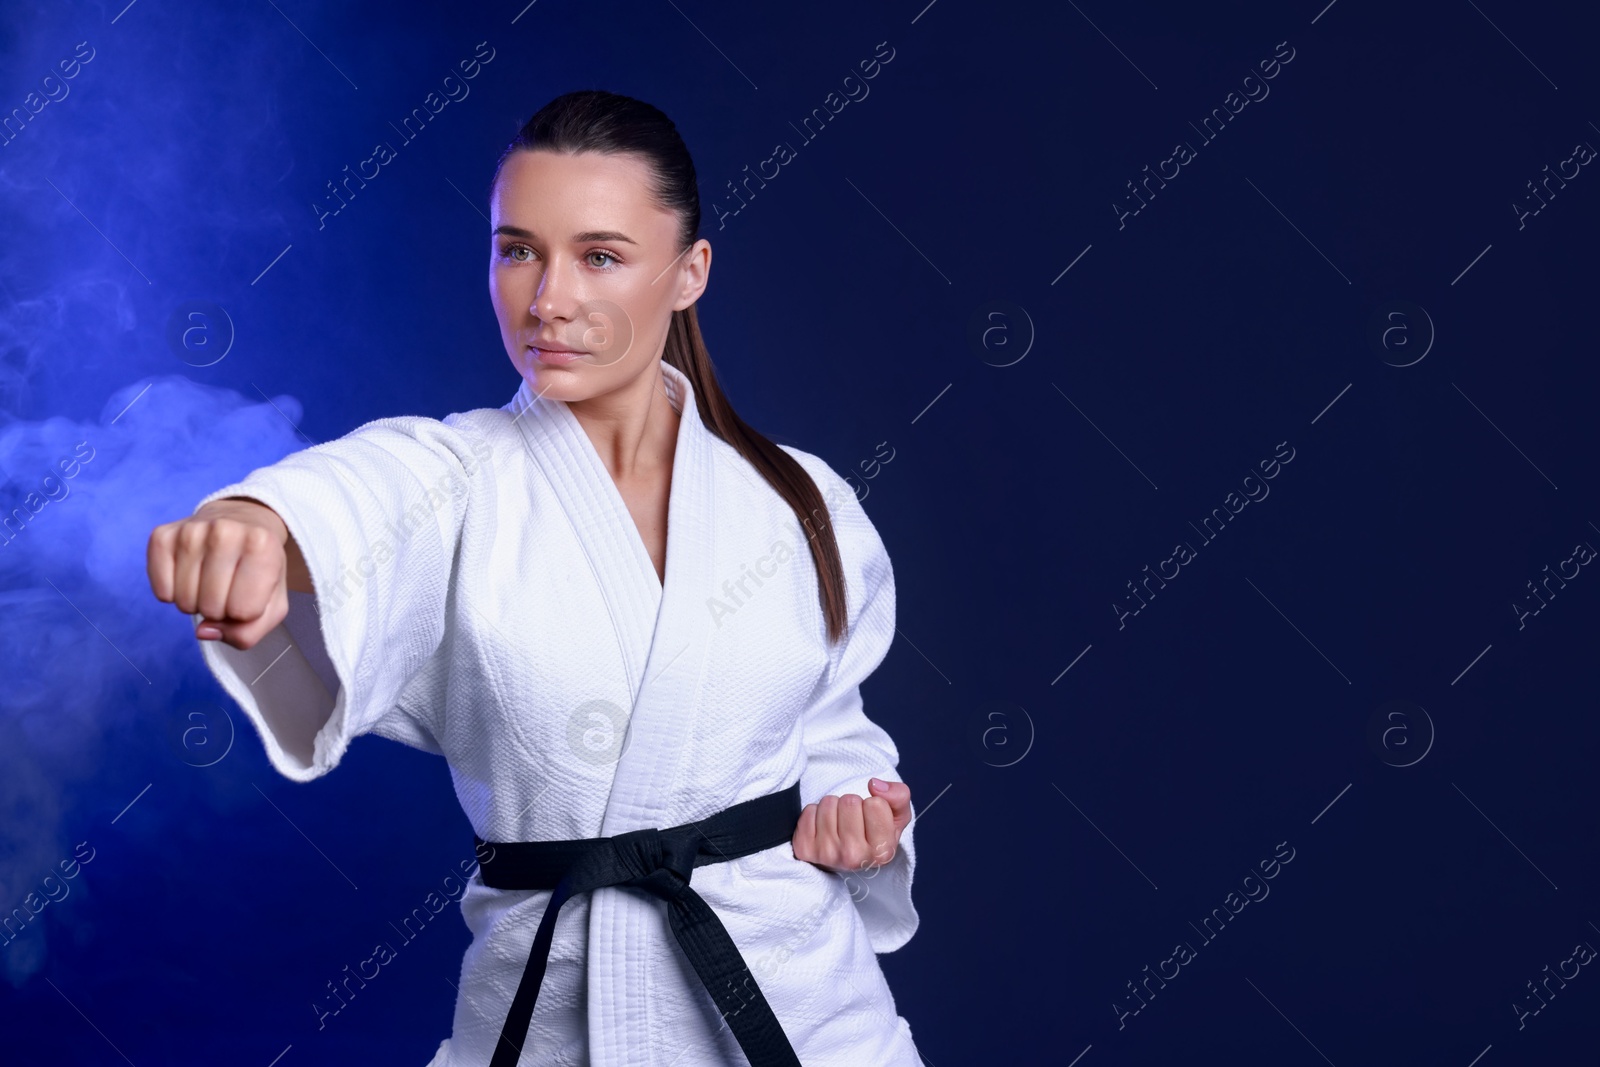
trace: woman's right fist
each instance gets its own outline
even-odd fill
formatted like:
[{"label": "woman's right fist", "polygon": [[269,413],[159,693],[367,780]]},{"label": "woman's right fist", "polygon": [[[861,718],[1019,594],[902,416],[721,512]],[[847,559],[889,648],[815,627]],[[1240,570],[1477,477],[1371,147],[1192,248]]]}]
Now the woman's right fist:
[{"label": "woman's right fist", "polygon": [[[220,639],[239,649],[249,649],[286,618],[291,564],[297,564],[297,578],[304,577],[304,563],[281,518],[266,505],[243,498],[226,498],[203,505],[193,516],[156,527],[150,535],[147,554],[149,580],[156,599],[171,603],[187,614],[204,616],[195,633],[202,640]],[[295,581],[294,587],[309,589],[309,581]]]}]

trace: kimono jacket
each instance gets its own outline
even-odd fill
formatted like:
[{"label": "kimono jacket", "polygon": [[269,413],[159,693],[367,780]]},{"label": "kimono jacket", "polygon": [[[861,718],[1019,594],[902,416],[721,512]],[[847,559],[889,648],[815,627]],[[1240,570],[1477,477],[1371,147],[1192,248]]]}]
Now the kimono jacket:
[{"label": "kimono jacket", "polygon": [[[290,616],[249,651],[203,640],[204,662],[254,725],[276,770],[302,783],[332,771],[355,736],[373,733],[446,758],[458,800],[477,835],[489,843],[584,838],[679,825],[800,782],[802,805],[848,791],[867,798],[869,777],[897,781],[898,750],[888,733],[864,714],[860,684],[883,660],[895,634],[895,584],[885,546],[847,483],[817,456],[785,445],[823,492],[847,576],[848,636],[829,646],[805,525],[750,464],[702,423],[688,376],[662,361],[664,388],[680,419],[670,486],[668,548],[663,585],[614,480],[566,403],[536,396],[525,381],[509,404],[433,418],[385,417],[256,470],[202,500],[246,496],[273,508],[301,548],[316,594],[291,593]],[[797,859],[790,843],[695,869],[691,884],[723,922],[805,1067],[917,1067],[921,1062],[875,956],[904,946],[920,923],[910,895],[916,852],[908,825],[889,864],[847,875]],[[627,1067],[746,1063],[740,1047],[669,930],[664,901],[620,885],[573,896],[558,914],[549,961],[519,1064]],[[487,1065],[551,891],[492,889],[472,864],[458,903],[473,938],[462,962],[452,1028],[429,1067]]]}]

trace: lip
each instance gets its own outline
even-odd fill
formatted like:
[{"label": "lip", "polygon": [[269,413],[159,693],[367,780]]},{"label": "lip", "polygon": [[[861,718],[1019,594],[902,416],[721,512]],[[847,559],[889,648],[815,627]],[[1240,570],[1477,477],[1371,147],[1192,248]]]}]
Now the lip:
[{"label": "lip", "polygon": [[557,365],[571,363],[580,359],[589,354],[585,351],[552,345],[548,347],[541,345],[531,344],[527,346],[537,360],[544,363]]}]

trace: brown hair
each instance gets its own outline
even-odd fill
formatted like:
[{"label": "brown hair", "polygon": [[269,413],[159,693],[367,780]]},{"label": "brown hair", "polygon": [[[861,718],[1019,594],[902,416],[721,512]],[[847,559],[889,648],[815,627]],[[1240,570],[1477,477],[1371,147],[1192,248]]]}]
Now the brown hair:
[{"label": "brown hair", "polygon": [[[661,110],[637,99],[600,90],[580,90],[557,97],[535,112],[502,153],[490,183],[490,196],[506,158],[518,151],[633,153],[645,159],[654,175],[653,195],[657,202],[680,217],[678,249],[685,252],[697,239],[701,216],[695,169],[691,157],[673,122]],[[829,513],[821,491],[799,461],[740,418],[721,389],[699,326],[695,304],[673,312],[662,358],[689,378],[704,426],[744,457],[791,507],[805,529],[818,579],[819,595],[829,642],[837,642],[848,627],[843,566]]]}]

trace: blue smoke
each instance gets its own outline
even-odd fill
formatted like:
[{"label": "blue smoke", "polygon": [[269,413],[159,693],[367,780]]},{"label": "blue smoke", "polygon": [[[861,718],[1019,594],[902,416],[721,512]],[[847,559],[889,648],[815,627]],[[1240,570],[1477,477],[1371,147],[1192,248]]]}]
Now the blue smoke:
[{"label": "blue smoke", "polygon": [[[286,396],[263,400],[167,374],[117,388],[94,419],[13,420],[0,431],[0,615],[0,647],[5,649],[6,677],[0,704],[0,804],[8,829],[0,857],[0,908],[20,907],[79,841],[87,824],[104,824],[101,801],[88,799],[85,788],[140,751],[159,745],[186,683],[200,671],[190,623],[174,607],[154,600],[146,576],[145,547],[150,529],[188,514],[203,495],[306,444],[288,422],[300,420],[299,402]],[[47,923],[32,922],[0,952],[0,966],[14,984],[43,967]]]},{"label": "blue smoke", "polygon": [[[269,71],[284,46],[276,34],[239,32],[238,14],[197,6],[9,5],[0,37],[0,395],[0,818],[0,914],[13,922],[0,931],[0,970],[14,986],[44,968],[52,936],[95,937],[80,901],[56,902],[33,914],[58,885],[85,896],[92,878],[62,879],[61,863],[150,781],[150,768],[175,763],[170,740],[173,712],[208,682],[185,617],[150,594],[143,551],[152,527],[188,515],[203,494],[308,443],[293,427],[303,413],[297,400],[199,383],[230,368],[200,369],[228,340],[194,334],[175,347],[168,327],[177,309],[198,294],[217,294],[218,278],[240,278],[227,299],[240,312],[250,307],[247,281],[285,242],[281,236],[306,210],[284,179],[294,166],[274,95],[219,71],[218,58],[196,42],[229,40],[229,68]],[[249,151],[217,151],[217,131],[244,131],[229,138]],[[207,787],[195,776],[166,792]],[[181,810],[148,802],[146,812]]]}]

